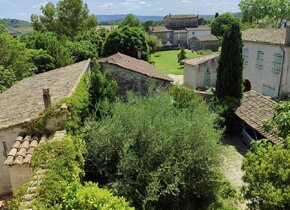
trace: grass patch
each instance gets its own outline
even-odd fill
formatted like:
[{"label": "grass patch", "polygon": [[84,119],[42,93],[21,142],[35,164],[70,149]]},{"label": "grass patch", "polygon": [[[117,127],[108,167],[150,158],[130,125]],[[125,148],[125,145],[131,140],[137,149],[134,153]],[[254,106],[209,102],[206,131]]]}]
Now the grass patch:
[{"label": "grass patch", "polygon": [[[153,54],[151,58],[155,63],[155,67],[161,71],[167,74],[170,74],[183,75],[183,67],[180,66],[177,59],[177,56],[180,51],[181,50],[172,50],[168,51],[160,51]],[[202,56],[196,53],[197,52],[191,53],[193,52],[187,52],[186,56],[188,57],[186,58],[194,58]]]}]

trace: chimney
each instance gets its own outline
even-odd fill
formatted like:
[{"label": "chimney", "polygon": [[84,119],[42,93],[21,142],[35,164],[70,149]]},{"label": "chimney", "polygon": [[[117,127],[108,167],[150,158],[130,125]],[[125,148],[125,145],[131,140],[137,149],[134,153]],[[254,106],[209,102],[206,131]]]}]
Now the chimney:
[{"label": "chimney", "polygon": [[286,46],[290,46],[290,25],[288,25],[286,29],[286,37],[285,40],[286,38],[285,43]]},{"label": "chimney", "polygon": [[171,17],[171,13],[169,13],[169,17]]},{"label": "chimney", "polygon": [[43,89],[43,97],[45,108],[46,109],[50,107],[51,105],[51,100],[50,96],[49,89]]},{"label": "chimney", "polygon": [[140,59],[141,59],[142,51],[141,53],[141,48],[137,48],[137,58]]}]

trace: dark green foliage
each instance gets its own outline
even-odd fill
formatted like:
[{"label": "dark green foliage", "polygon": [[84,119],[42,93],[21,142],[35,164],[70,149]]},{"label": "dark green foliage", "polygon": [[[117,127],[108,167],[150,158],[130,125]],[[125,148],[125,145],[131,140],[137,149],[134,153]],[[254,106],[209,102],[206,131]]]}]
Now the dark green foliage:
[{"label": "dark green foliage", "polygon": [[146,35],[142,28],[133,27],[125,26],[126,27],[117,28],[109,33],[104,45],[104,55],[107,56],[111,55],[118,52],[137,58],[138,56],[138,49],[139,47],[142,51],[142,59],[147,61],[148,59],[149,49],[146,37]]},{"label": "dark green foliage", "polygon": [[38,67],[40,68],[41,67],[46,69],[39,69],[39,72],[47,71],[53,69],[71,64],[73,63],[73,60],[71,55],[67,47],[65,47],[63,42],[57,38],[57,37],[54,33],[46,32],[31,32],[33,33],[26,34],[22,36],[21,37],[21,41],[25,43],[27,48],[34,49],[40,49],[45,50],[50,57],[46,57],[46,63],[42,63],[44,64]]},{"label": "dark green foliage", "polygon": [[242,168],[245,173],[243,177],[245,184],[243,191],[245,197],[248,201],[248,207],[254,210],[258,209],[265,210],[273,210],[271,209],[279,210],[290,209],[290,153],[289,144],[284,148],[281,147],[268,142],[262,142],[254,144],[252,151],[248,152],[243,162]]},{"label": "dark green foliage", "polygon": [[232,14],[230,13],[225,13],[221,15],[220,15],[212,21],[210,25],[211,27],[211,33],[216,36],[223,36],[225,32],[231,28],[231,25],[238,25],[239,23],[239,19]]},{"label": "dark green foliage", "polygon": [[68,41],[66,44],[66,46],[74,59],[74,62],[77,62],[89,59],[93,59],[98,57],[98,47],[94,45],[90,42],[85,40],[80,40],[82,41],[77,41],[71,42],[73,41]]},{"label": "dark green foliage", "polygon": [[13,70],[11,69],[6,69],[2,66],[0,64],[0,93],[4,91],[8,88],[12,86],[16,81],[16,78]]},{"label": "dark green foliage", "polygon": [[95,28],[97,24],[96,16],[90,16],[87,4],[84,4],[82,0],[60,0],[56,6],[50,2],[43,6],[41,8],[43,15],[32,15],[31,19],[34,30],[39,31],[53,32],[60,36],[73,37],[82,32]]},{"label": "dark green foliage", "polygon": [[90,86],[89,90],[90,98],[90,104],[91,110],[99,111],[101,110],[96,110],[98,105],[99,106],[101,102],[106,101],[110,103],[114,102],[116,99],[116,93],[117,85],[116,81],[112,80],[109,79],[109,72],[107,71],[103,74],[99,69],[99,65],[97,61],[98,60],[94,60],[92,69]]},{"label": "dark green foliage", "polygon": [[136,16],[132,14],[129,14],[120,22],[119,27],[129,26],[130,27],[142,27],[142,25],[140,21]]},{"label": "dark green foliage", "polygon": [[285,138],[289,136],[290,136],[290,112],[289,114],[290,106],[290,102],[278,102],[275,107],[275,111],[274,116],[270,119],[264,122],[264,127],[268,130],[275,129],[275,130],[281,137]]},{"label": "dark green foliage", "polygon": [[157,26],[165,24],[162,22],[164,21],[147,21],[142,24],[145,31],[148,32],[149,31],[149,27],[152,26]]},{"label": "dark green foliage", "polygon": [[150,50],[150,52],[151,54],[156,52],[158,49],[159,47],[160,49],[161,45],[160,41],[159,41],[157,36],[153,35],[149,35],[148,38],[148,43]]},{"label": "dark green foliage", "polygon": [[[218,98],[231,97],[238,99],[242,98],[242,76],[243,70],[242,47],[242,42],[240,28],[239,23],[233,23],[228,30],[226,30],[224,34],[223,39],[221,54],[219,60],[217,71],[216,94]],[[222,16],[221,14],[217,19]]]},{"label": "dark green foliage", "polygon": [[6,33],[7,32],[6,29],[4,22],[1,20],[0,21],[0,35],[2,33]]},{"label": "dark green foliage", "polygon": [[124,196],[130,200],[137,209],[203,209],[215,199],[215,192],[218,188],[220,176],[218,170],[220,158],[220,147],[218,143],[222,131],[215,129],[213,123],[216,116],[210,113],[208,107],[191,93],[186,94],[186,100],[181,95],[188,90],[184,89],[172,90],[176,102],[172,102],[172,97],[165,93],[158,94],[154,96],[143,98],[129,95],[126,103],[118,102],[113,105],[111,114],[99,121],[89,120],[86,124],[83,131],[87,146],[86,161],[86,172],[87,178],[96,181],[110,189],[117,194]]},{"label": "dark green foliage", "polygon": [[186,52],[184,47],[182,46],[180,50],[180,52],[177,57],[178,61],[179,64],[182,65],[182,62],[185,58],[186,60]]}]

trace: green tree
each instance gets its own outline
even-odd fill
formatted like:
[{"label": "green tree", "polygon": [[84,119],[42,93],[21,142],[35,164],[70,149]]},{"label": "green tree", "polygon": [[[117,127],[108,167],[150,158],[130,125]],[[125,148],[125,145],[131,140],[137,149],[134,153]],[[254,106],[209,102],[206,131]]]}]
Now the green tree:
[{"label": "green tree", "polygon": [[148,44],[150,49],[150,53],[154,53],[158,50],[157,49],[161,47],[161,45],[160,41],[159,41],[157,36],[153,35],[149,35],[148,38]]},{"label": "green tree", "polygon": [[78,33],[82,33],[84,31],[95,28],[97,24],[97,20],[95,16],[89,15],[89,12],[87,4],[84,4],[82,0],[60,0],[56,6],[50,2],[45,5],[41,7],[42,15],[32,15],[31,18],[33,28],[37,31],[41,31],[54,32],[60,36],[75,37]]},{"label": "green tree", "polygon": [[0,34],[3,33],[7,32],[6,29],[4,22],[1,20],[0,21]]},{"label": "green tree", "polygon": [[178,55],[177,56],[178,61],[181,66],[182,64],[182,62],[185,58],[186,60],[186,52],[184,47],[182,46]]},{"label": "green tree", "polygon": [[289,145],[290,141],[288,139],[288,143],[284,148],[280,146],[265,142],[257,143],[254,145],[252,151],[249,151],[244,159],[242,167],[244,171],[243,181],[246,183],[243,190],[245,199],[249,201],[247,204],[250,209],[272,210],[273,209],[279,210],[290,209],[290,152]]},{"label": "green tree", "polygon": [[6,89],[10,87],[16,82],[16,78],[13,70],[11,69],[6,69],[2,66],[0,64],[0,93],[1,93],[6,90]]},{"label": "green tree", "polygon": [[21,36],[21,41],[25,43],[27,48],[34,49],[41,49],[45,51],[51,58],[48,64],[47,62],[44,67],[46,69],[41,69],[40,72],[46,71],[67,65],[73,63],[73,58],[69,49],[65,46],[63,41],[59,40],[55,34],[50,32],[37,32],[37,31]]},{"label": "green tree", "polygon": [[281,25],[283,20],[290,20],[290,1],[288,0],[242,0],[239,4],[239,6],[243,14],[243,22],[247,22],[252,23],[254,22],[259,23],[259,21],[263,20],[272,23],[274,22],[279,24],[280,27]]},{"label": "green tree", "polygon": [[211,33],[216,36],[223,36],[223,35],[227,29],[228,30],[231,26],[231,25],[235,24],[235,25],[239,24],[239,19],[230,13],[225,13],[221,15],[220,15],[212,21],[210,25],[211,29]]},{"label": "green tree", "polygon": [[118,52],[137,58],[138,58],[138,49],[142,49],[142,56],[141,54],[142,59],[147,61],[149,58],[148,56],[149,52],[149,48],[146,36],[146,34],[142,28],[132,27],[126,26],[124,27],[119,27],[109,33],[106,40],[104,44],[104,55],[107,56],[111,55]]},{"label": "green tree", "polygon": [[[214,200],[216,191],[220,183],[220,177],[217,169],[220,162],[220,147],[218,143],[221,133],[214,125],[215,117],[201,99],[190,91],[178,88],[172,91],[173,98],[166,93],[155,94],[154,96],[144,98],[130,95],[126,103],[116,101],[111,110],[111,114],[101,120],[88,120],[83,131],[87,147],[86,160],[86,172],[87,178],[96,181],[105,186],[118,195],[122,195],[131,201],[137,209],[201,209],[206,207]],[[188,95],[187,91],[193,96],[183,100],[182,95]]]},{"label": "green tree", "polygon": [[[238,22],[236,22],[231,25],[229,29],[224,32],[223,39],[221,54],[219,59],[217,71],[216,94],[218,98],[232,97],[239,100],[242,96],[242,75],[243,69],[242,46],[242,41],[241,37],[240,26]],[[221,14],[217,19],[222,16]]]},{"label": "green tree", "polygon": [[130,27],[142,27],[142,25],[140,21],[136,16],[132,14],[129,14],[120,22],[119,27],[129,26]]}]

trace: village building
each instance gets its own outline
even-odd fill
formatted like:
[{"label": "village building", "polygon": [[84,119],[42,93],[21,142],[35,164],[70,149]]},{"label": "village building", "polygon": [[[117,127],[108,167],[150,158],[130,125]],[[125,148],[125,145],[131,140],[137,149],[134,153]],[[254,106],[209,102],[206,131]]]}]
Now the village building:
[{"label": "village building", "polygon": [[252,89],[261,94],[273,98],[285,98],[290,96],[290,76],[289,72],[290,60],[290,28],[276,29],[248,29],[242,33],[242,37],[244,45],[243,50],[244,65],[243,78],[245,81],[247,91],[248,90]]},{"label": "village building", "polygon": [[[190,40],[198,36],[211,36],[211,29],[207,26],[198,26],[198,16],[194,15],[171,15],[171,14],[164,17],[164,25],[160,26],[149,26],[149,33],[156,36],[160,42],[163,48],[177,48],[182,45],[191,50],[196,50],[190,46]],[[209,49],[216,49],[215,47],[209,46],[208,50]],[[208,44],[204,44],[203,47],[206,48],[208,47]],[[215,42],[217,43],[219,44],[219,42]]]},{"label": "village building", "polygon": [[260,134],[265,138],[269,140],[274,144],[278,145],[282,145],[283,143],[283,139],[276,134],[273,130],[269,131],[265,130],[263,126],[263,122],[266,120],[271,119],[274,115],[276,102],[260,94],[255,91],[251,90],[252,91],[245,92],[241,101],[241,103],[239,107],[237,107],[234,111],[236,115],[239,119],[240,121],[254,129],[254,130]]},{"label": "village building", "polygon": [[[35,119],[39,118],[44,111],[49,107],[60,102],[62,99],[70,97],[75,92],[76,88],[86,71],[90,71],[90,60],[86,60],[78,63],[50,71],[26,78],[21,81],[0,95],[0,162],[2,163],[0,166],[0,195],[5,195],[16,189],[29,179],[32,172],[29,165],[33,150],[41,143],[47,140],[49,133],[54,127],[59,120],[65,120],[64,116],[59,116],[61,119],[52,119],[48,122],[47,133],[37,134],[26,133],[25,125]],[[64,103],[56,112],[69,109]]]},{"label": "village building", "polygon": [[184,85],[192,89],[205,90],[211,87],[215,87],[216,82],[218,62],[219,54],[215,53],[215,54],[203,56],[198,58],[186,59],[183,61],[184,67]]},{"label": "village building", "polygon": [[118,95],[125,96],[127,91],[131,90],[141,95],[146,95],[150,87],[154,86],[161,89],[167,89],[173,81],[173,79],[158,70],[151,64],[143,60],[134,58],[124,54],[120,53],[115,54],[105,58],[102,58],[98,61],[100,62],[102,71],[108,70],[110,73],[110,77],[116,81],[118,85]]},{"label": "village building", "polygon": [[192,37],[193,38],[189,39],[188,48],[195,51],[202,50],[210,50],[214,52],[218,51],[218,49],[221,44],[220,45],[220,40],[216,37],[214,35],[210,34],[211,35],[203,35]]}]

